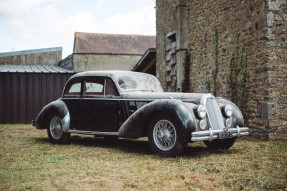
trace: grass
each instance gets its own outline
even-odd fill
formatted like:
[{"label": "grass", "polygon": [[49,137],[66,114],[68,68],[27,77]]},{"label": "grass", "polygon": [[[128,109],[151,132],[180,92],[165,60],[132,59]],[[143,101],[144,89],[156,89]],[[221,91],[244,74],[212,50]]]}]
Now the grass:
[{"label": "grass", "polygon": [[174,158],[161,158],[151,153],[146,139],[132,140],[121,139],[111,142],[101,138],[94,138],[90,136],[80,136],[72,135],[71,145],[56,145],[50,143],[45,130],[37,130],[29,125],[0,125],[0,190],[127,190],[287,190],[287,140],[265,142],[249,139],[240,138],[231,149],[224,151],[209,151],[201,142],[190,144],[182,157]]}]

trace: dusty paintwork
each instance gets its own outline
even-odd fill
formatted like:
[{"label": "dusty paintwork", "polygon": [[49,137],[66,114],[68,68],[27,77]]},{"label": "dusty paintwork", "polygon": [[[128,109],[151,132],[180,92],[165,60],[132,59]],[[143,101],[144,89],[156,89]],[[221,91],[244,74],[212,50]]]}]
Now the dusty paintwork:
[{"label": "dusty paintwork", "polygon": [[124,138],[131,138],[135,139],[148,136],[151,147],[156,153],[162,156],[176,156],[188,142],[203,140],[204,141],[211,141],[206,143],[209,147],[214,146],[227,149],[232,146],[238,136],[248,135],[248,128],[244,127],[244,123],[242,115],[239,109],[232,102],[220,98],[216,98],[210,94],[190,93],[164,93],[157,79],[151,75],[141,73],[121,71],[101,71],[99,72],[85,72],[76,74],[69,79],[60,99],[44,107],[36,119],[36,128],[41,129],[47,128],[51,142],[66,142],[68,137],[72,133],[88,134],[99,136],[116,136]]}]

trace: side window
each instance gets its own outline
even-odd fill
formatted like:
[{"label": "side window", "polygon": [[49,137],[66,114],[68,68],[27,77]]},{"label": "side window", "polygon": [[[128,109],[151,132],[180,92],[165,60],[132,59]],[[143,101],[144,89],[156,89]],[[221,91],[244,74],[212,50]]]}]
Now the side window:
[{"label": "side window", "polygon": [[69,94],[72,93],[72,94],[75,93],[80,93],[81,89],[81,83],[76,83],[72,85],[68,92]]},{"label": "side window", "polygon": [[85,80],[84,93],[86,95],[104,95],[104,85],[105,79],[101,78],[92,78]]},{"label": "side window", "polygon": [[64,95],[80,95],[81,91],[81,81],[79,80],[73,80],[75,81],[71,81],[69,84],[68,83],[65,90]]},{"label": "side window", "polygon": [[116,91],[113,83],[110,79],[106,79],[101,77],[94,77],[96,78],[92,78],[85,80],[84,93],[84,95],[101,96],[109,96],[116,95]]},{"label": "side window", "polygon": [[92,82],[87,82],[86,85],[86,93],[97,93],[95,94],[100,93],[104,92],[103,91],[103,85],[101,84],[96,83]]}]

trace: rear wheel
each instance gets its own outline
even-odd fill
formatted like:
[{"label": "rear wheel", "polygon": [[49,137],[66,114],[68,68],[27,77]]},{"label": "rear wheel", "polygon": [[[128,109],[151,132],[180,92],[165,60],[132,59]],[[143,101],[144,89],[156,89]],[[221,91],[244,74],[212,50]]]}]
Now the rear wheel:
[{"label": "rear wheel", "polygon": [[204,143],[208,148],[213,149],[221,149],[226,150],[233,146],[234,142],[235,144],[236,138],[237,137],[232,137],[234,138],[224,139],[218,139],[211,141],[204,141]]},{"label": "rear wheel", "polygon": [[70,134],[71,133],[66,133],[62,131],[62,123],[61,118],[56,115],[54,115],[50,118],[49,123],[47,128],[47,132],[49,137],[50,142],[55,143],[57,143],[64,144],[69,142]]},{"label": "rear wheel", "polygon": [[158,115],[152,119],[149,125],[148,136],[149,143],[152,150],[157,154],[163,157],[167,157],[174,156],[178,155],[183,149],[185,145],[182,140],[178,130],[178,123],[173,119],[167,115]]}]

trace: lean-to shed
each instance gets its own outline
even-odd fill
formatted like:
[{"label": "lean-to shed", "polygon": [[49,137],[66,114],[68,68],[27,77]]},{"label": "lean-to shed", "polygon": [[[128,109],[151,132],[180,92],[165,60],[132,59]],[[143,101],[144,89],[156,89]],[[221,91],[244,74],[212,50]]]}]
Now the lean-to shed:
[{"label": "lean-to shed", "polygon": [[7,123],[31,123],[31,120],[36,118],[42,107],[52,101],[57,99],[61,96],[63,88],[65,84],[69,77],[76,73],[75,71],[64,69],[57,66],[51,65],[0,65],[0,124]]}]

